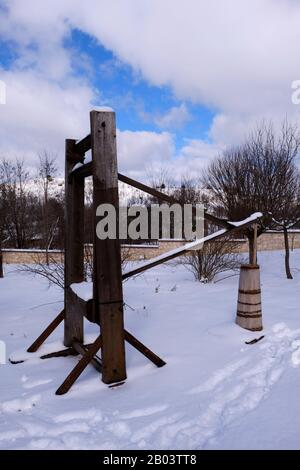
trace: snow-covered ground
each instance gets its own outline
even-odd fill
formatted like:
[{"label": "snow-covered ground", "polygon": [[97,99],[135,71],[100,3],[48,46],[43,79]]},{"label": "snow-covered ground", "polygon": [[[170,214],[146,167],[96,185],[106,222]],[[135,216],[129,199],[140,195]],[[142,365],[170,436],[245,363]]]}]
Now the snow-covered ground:
[{"label": "snow-covered ground", "polygon": [[[0,365],[1,388],[0,417],[0,449],[239,449],[253,449],[300,448],[300,270],[300,250],[292,253],[294,280],[284,278],[283,252],[267,252],[258,254],[262,270],[263,313],[265,338],[254,345],[246,345],[245,342],[261,335],[243,330],[234,324],[238,284],[238,277],[232,277],[213,284],[200,284],[194,281],[191,274],[182,267],[161,266],[125,283],[125,321],[127,329],[168,362],[165,367],[158,369],[131,347],[127,347],[128,378],[124,386],[110,388],[101,382],[100,375],[90,365],[69,392],[63,396],[56,396],[55,391],[79,359],[74,357],[39,360],[36,354],[20,365]],[[62,308],[62,292],[52,286],[49,290],[45,281],[16,272],[13,266],[8,266],[5,279],[0,280],[0,339],[7,344],[7,357],[27,357],[24,352],[29,345]],[[53,334],[38,354],[62,348],[62,325]],[[97,326],[86,323],[87,342],[97,335]]]}]

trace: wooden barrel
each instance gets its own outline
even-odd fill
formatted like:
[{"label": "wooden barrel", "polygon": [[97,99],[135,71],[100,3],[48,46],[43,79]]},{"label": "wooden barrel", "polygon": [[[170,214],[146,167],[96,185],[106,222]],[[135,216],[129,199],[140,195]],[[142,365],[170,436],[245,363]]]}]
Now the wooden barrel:
[{"label": "wooden barrel", "polygon": [[263,329],[262,320],[261,294],[260,283],[260,270],[258,265],[242,265],[240,269],[239,287],[237,309],[236,323],[243,328],[253,331],[259,331]]}]

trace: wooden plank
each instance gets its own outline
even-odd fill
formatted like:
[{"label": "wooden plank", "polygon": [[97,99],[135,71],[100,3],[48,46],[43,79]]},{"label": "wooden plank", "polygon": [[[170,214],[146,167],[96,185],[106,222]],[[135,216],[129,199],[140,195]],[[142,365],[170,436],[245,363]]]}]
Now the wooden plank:
[{"label": "wooden plank", "polygon": [[[184,245],[179,249],[174,252],[171,250],[168,254],[168,252],[163,255],[156,258],[151,259],[144,264],[127,272],[122,275],[122,279],[124,280],[133,276],[141,273],[156,266],[171,260],[188,253],[190,251],[188,247],[192,243],[187,243],[189,244]],[[255,220],[252,220],[238,226],[234,226],[232,225],[230,229],[226,230],[221,230],[212,235],[205,236],[203,243],[206,241],[214,241],[223,237],[229,233],[233,233],[236,231],[240,231],[241,229],[253,224]]]},{"label": "wooden plank", "polygon": [[91,361],[97,352],[98,352],[102,345],[102,339],[100,335],[96,340],[89,348],[85,353],[80,360],[73,369],[59,388],[57,389],[56,394],[61,395],[67,393],[71,387],[87,366]]},{"label": "wooden plank", "polygon": [[[142,191],[147,193],[158,199],[169,203],[170,204],[181,204],[179,201],[172,197],[146,185],[139,182],[122,174],[118,173],[119,180]],[[227,228],[233,227],[228,221],[216,217],[209,213],[205,212],[204,217],[207,220],[211,222],[217,226],[221,226]],[[193,215],[197,214],[196,213],[196,207],[192,207]]]},{"label": "wooden plank", "polygon": [[256,344],[258,342],[265,338],[265,336],[263,335],[259,337],[249,341],[245,341],[245,344],[250,345]]},{"label": "wooden plank", "polygon": [[26,351],[31,353],[36,352],[39,348],[50,335],[64,319],[65,314],[65,310],[63,309],[59,314],[48,326],[41,334],[32,344]]},{"label": "wooden plank", "polygon": [[62,350],[57,351],[42,355],[41,357],[40,355],[40,359],[47,359],[61,357],[66,357],[71,355],[74,356],[78,355],[78,353],[73,347],[69,347]]},{"label": "wooden plank", "polygon": [[253,240],[253,257],[252,264],[257,264],[257,242],[258,228],[257,224],[254,224],[253,227],[253,233],[254,231]]},{"label": "wooden plank", "polygon": [[83,317],[82,312],[77,309],[71,289],[69,287],[72,283],[84,281],[84,179],[71,179],[71,182],[68,177],[74,166],[73,156],[76,140],[67,139],[66,144],[65,185],[65,287],[65,325],[64,342],[65,346],[71,346],[74,338],[83,343]]},{"label": "wooden plank", "polygon": [[[155,189],[134,180],[122,174],[118,173],[119,180],[153,196],[157,198],[170,204],[180,204],[180,202],[176,199]],[[69,178],[84,178],[88,177],[92,175],[92,162],[88,162],[82,166],[72,171]],[[207,220],[218,226],[229,228],[233,226],[230,223],[223,219],[218,218],[209,213],[205,212],[204,216],[206,220]],[[193,213],[195,216],[196,209],[195,207],[192,207]]]},{"label": "wooden plank", "polygon": [[89,134],[81,140],[76,143],[74,149],[74,153],[82,156],[91,149],[91,135]]},{"label": "wooden plank", "polygon": [[[180,202],[176,199],[155,189],[148,186],[119,173],[118,174],[119,180],[153,196],[157,198],[170,204],[180,204]],[[71,172],[70,177],[79,178],[84,178],[88,177],[92,175],[92,162],[89,162]],[[207,220],[218,226],[229,228],[233,226],[230,223],[223,219],[218,218],[209,213],[205,212],[204,216],[206,220]],[[196,209],[193,206],[193,213],[195,214]]]},{"label": "wooden plank", "polygon": [[121,251],[119,239],[99,239],[96,234],[96,227],[97,221],[95,216],[97,207],[104,203],[108,203],[118,209],[119,204],[116,141],[115,112],[103,112],[91,111],[92,158],[93,164],[93,200],[94,222],[93,233],[94,241],[93,245],[94,253],[94,290],[93,294],[95,310],[95,323],[99,317],[103,342],[102,355],[102,362],[103,366],[102,379],[104,383],[119,382],[126,379],[125,347],[124,334],[123,305],[123,298],[121,268]]},{"label": "wooden plank", "polygon": [[[76,342],[73,342],[73,343],[72,347],[66,348],[65,349],[53,352],[40,356],[40,359],[47,359],[59,357],[66,357],[70,355],[75,356],[79,354],[80,354],[84,355],[74,346]],[[89,345],[82,345],[82,351],[85,353],[87,350],[92,344],[87,344]]]},{"label": "wooden plank", "polygon": [[162,367],[162,366],[166,365],[166,362],[164,361],[154,353],[136,338],[130,333],[126,330],[124,331],[125,335],[125,340],[146,357],[158,367]]},{"label": "wooden plank", "polygon": [[2,251],[1,240],[0,241],[0,278],[3,278],[4,277],[3,264],[3,255]]},{"label": "wooden plank", "polygon": [[[88,349],[91,345],[84,345],[76,341],[73,342],[73,347],[75,351],[83,356],[84,356]],[[96,356],[94,356],[91,360],[91,365],[93,365],[96,370],[101,373],[102,371],[102,363],[100,359]]]},{"label": "wooden plank", "polygon": [[89,162],[75,169],[70,173],[69,178],[69,179],[74,178],[85,178],[91,176],[92,176],[92,162]]},{"label": "wooden plank", "polygon": [[[43,360],[46,359],[61,357],[66,357],[71,355],[73,356],[78,354],[73,347],[68,347],[70,348],[65,348],[61,350],[45,354],[39,357],[39,358]],[[15,364],[17,364],[25,362],[27,359],[28,358],[21,359],[23,360],[14,360],[10,358],[9,359],[10,363]]]}]

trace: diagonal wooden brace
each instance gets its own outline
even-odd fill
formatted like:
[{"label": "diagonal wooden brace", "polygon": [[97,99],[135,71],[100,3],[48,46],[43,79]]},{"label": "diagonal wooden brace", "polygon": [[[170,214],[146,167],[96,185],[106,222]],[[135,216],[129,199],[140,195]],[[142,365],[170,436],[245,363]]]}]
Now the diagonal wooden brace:
[{"label": "diagonal wooden brace", "polygon": [[[74,341],[72,346],[75,351],[83,356],[88,350],[92,344],[86,345],[81,344],[80,342]],[[99,357],[98,356],[94,356],[91,361],[91,365],[99,372],[102,373],[102,363]]]},{"label": "diagonal wooden brace", "polygon": [[[83,355],[91,345],[91,344],[84,345],[76,341],[74,341],[71,347],[45,354],[41,356],[40,355],[40,359],[47,359],[60,357],[75,356],[80,354]],[[97,360],[97,366],[95,366],[96,369],[98,365],[99,367],[99,360]]]},{"label": "diagonal wooden brace", "polygon": [[102,339],[101,334],[92,345],[88,349],[74,368],[67,377],[60,387],[57,389],[56,394],[61,395],[67,393],[71,387],[87,366],[92,360],[98,351],[102,346]]},{"label": "diagonal wooden brace", "polygon": [[161,367],[167,364],[165,362],[142,343],[130,333],[126,330],[124,330],[125,338],[125,340],[141,353],[146,357],[158,367]]},{"label": "diagonal wooden brace", "polygon": [[50,335],[64,319],[65,315],[65,310],[63,309],[59,314],[48,326],[27,350],[27,352],[31,353],[36,352],[39,348],[45,341]]}]

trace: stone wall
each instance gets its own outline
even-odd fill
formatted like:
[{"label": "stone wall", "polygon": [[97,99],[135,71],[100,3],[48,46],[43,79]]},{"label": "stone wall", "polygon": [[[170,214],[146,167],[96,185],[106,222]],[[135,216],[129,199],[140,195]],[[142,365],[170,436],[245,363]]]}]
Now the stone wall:
[{"label": "stone wall", "polygon": [[[284,250],[284,237],[283,232],[269,231],[264,233],[258,237],[258,251],[265,251]],[[300,230],[289,230],[289,244],[291,250],[295,249],[300,248]],[[248,243],[246,239],[238,244],[237,251],[242,252],[248,252]]]},{"label": "stone wall", "polygon": [[[149,259],[185,244],[187,242],[180,240],[168,240],[164,241],[162,240],[156,245],[128,245],[122,246],[123,257],[130,260],[140,260]],[[45,262],[46,258],[45,252],[42,250],[25,250],[3,249],[3,262],[7,264],[28,264],[40,262]],[[52,258],[53,259],[58,262],[63,258],[63,252],[58,250],[49,250],[50,263]]]},{"label": "stone wall", "polygon": [[122,247],[125,254],[131,260],[138,260],[149,259],[160,255],[166,252],[184,245],[187,242],[183,240],[160,240],[157,245],[126,245]]},{"label": "stone wall", "polygon": [[[46,256],[44,250],[31,250],[3,249],[3,262],[7,264],[28,264],[37,263],[41,262],[42,263],[46,261]],[[50,259],[53,259],[58,262],[63,258],[63,252],[59,250],[50,250],[49,253]]]},{"label": "stone wall", "polygon": [[[277,250],[284,249],[284,237],[282,232],[270,231],[262,234],[258,239],[258,250],[262,251],[269,250]],[[289,241],[291,249],[295,249],[300,248],[300,230],[289,230]]]},{"label": "stone wall", "polygon": [[[160,240],[157,245],[126,245],[122,247],[124,257],[133,260],[138,260],[149,259],[162,254],[185,244],[187,242],[180,240]],[[41,250],[23,250],[3,249],[3,262],[9,264],[26,264],[45,261],[45,253]],[[258,251],[273,250],[280,250],[284,249],[284,242],[283,233],[279,232],[269,231],[260,236],[258,239]],[[300,248],[300,230],[291,230],[289,233],[290,248],[293,249]],[[248,244],[246,240],[240,240],[231,242],[237,244],[237,251],[242,252],[248,252]],[[54,258],[57,262],[62,259],[63,253],[58,250],[51,250],[50,253],[51,258]]]}]

